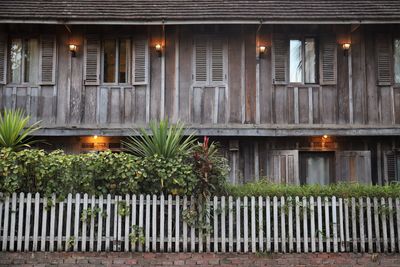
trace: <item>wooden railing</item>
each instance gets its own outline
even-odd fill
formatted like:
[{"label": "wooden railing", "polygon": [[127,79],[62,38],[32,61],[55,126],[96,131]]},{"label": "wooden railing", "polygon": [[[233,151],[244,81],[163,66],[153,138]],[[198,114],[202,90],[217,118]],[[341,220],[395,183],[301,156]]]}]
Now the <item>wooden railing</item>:
[{"label": "wooden railing", "polygon": [[224,197],[214,197],[204,205],[208,211],[205,224],[210,226],[202,228],[191,227],[186,220],[185,212],[193,203],[193,198],[174,196],[127,195],[123,197],[107,195],[98,197],[78,194],[59,201],[55,195],[50,198],[42,197],[38,194],[15,193],[10,196],[2,196],[0,203],[0,247],[2,251],[114,251],[201,252],[280,252],[284,253],[297,252],[400,252],[400,199],[354,198],[345,199],[333,197],[329,198],[313,197],[306,198],[266,197],[246,197],[242,198]]}]

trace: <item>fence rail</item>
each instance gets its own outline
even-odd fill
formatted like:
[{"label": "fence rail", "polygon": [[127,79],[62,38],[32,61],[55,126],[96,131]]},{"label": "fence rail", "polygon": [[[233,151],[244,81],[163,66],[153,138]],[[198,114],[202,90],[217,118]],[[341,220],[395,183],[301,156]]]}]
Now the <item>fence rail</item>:
[{"label": "fence rail", "polygon": [[348,198],[350,199],[315,197],[304,198],[276,197],[215,197],[205,203],[207,227],[192,227],[187,217],[188,211],[193,203],[193,198],[174,196],[137,195],[115,196],[108,195],[98,197],[78,194],[69,196],[65,199],[59,202],[54,194],[51,198],[42,197],[38,194],[15,193],[10,196],[0,196],[0,247],[2,251],[118,251],[201,252],[205,251],[220,252],[286,252],[400,252],[400,199],[382,198]]}]

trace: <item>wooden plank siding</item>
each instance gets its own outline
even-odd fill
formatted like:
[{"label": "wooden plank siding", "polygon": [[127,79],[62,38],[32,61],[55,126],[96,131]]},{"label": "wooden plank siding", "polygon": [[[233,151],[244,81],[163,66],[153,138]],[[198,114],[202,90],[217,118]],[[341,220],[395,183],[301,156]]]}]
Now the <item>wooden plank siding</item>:
[{"label": "wooden plank siding", "polygon": [[[333,26],[282,26],[278,27],[264,26],[259,30],[253,26],[185,26],[160,27],[156,26],[136,27],[85,27],[73,26],[70,33],[61,27],[51,26],[29,27],[38,36],[44,33],[56,36],[56,47],[55,84],[0,84],[0,108],[22,108],[32,115],[32,120],[42,120],[45,129],[58,129],[67,130],[83,128],[94,129],[113,129],[143,126],[149,121],[167,117],[174,121],[180,120],[196,128],[204,127],[245,128],[250,124],[262,129],[275,126],[289,129],[297,124],[311,129],[332,128],[336,126],[363,128],[363,124],[371,128],[387,127],[392,134],[399,134],[400,112],[400,88],[389,84],[377,83],[377,42],[390,40],[394,28],[385,29],[376,25],[360,27],[353,31]],[[276,34],[290,36],[295,32],[304,32],[304,36],[315,34],[318,42],[319,34],[327,32],[336,37],[337,45],[337,81],[333,84],[292,84],[288,83],[274,84],[272,76],[272,40]],[[104,83],[85,85],[83,74],[85,37],[93,32],[102,38],[124,37],[131,40],[139,35],[149,40],[149,79],[147,83],[137,84],[131,82],[131,76],[126,84],[108,84]],[[224,67],[226,71],[226,82],[217,86],[209,84],[198,87],[193,84],[193,39],[203,35],[210,40],[216,37],[224,39]],[[1,38],[12,38],[14,32],[25,28],[15,25],[7,28]],[[341,46],[343,34],[352,44],[350,53],[345,56]],[[73,58],[68,50],[68,43],[78,44],[77,56]],[[257,57],[258,45],[265,45],[267,49],[263,56]],[[153,47],[160,42],[163,47],[161,58]],[[349,86],[350,73],[351,77],[351,92]],[[348,64],[351,60],[351,72]]]}]

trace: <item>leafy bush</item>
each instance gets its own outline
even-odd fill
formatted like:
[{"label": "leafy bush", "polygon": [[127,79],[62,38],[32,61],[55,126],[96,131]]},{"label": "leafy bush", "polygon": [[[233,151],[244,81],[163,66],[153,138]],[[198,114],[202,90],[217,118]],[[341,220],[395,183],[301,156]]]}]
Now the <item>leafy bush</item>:
[{"label": "leafy bush", "polygon": [[249,183],[242,185],[226,185],[227,194],[237,197],[250,196],[297,196],[302,197],[317,196],[328,197],[333,196],[346,198],[351,197],[400,197],[400,184],[392,184],[383,186],[375,185],[369,185],[353,183],[340,183],[323,186],[321,185],[304,185],[300,186],[296,185],[284,185],[271,183],[266,180],[262,180],[258,182]]},{"label": "leafy bush", "polygon": [[6,147],[15,150],[28,147],[32,144],[37,141],[31,139],[31,134],[40,129],[39,122],[37,122],[29,126],[28,125],[31,116],[25,116],[23,111],[19,109],[17,110],[9,110],[5,109],[2,114],[0,112],[0,147]]},{"label": "leafy bush", "polygon": [[64,196],[69,193],[78,193],[103,194],[110,193],[115,194],[136,193],[138,188],[137,181],[138,160],[133,156],[125,153],[116,154],[109,151],[93,154],[66,155],[61,151],[55,151],[48,154],[42,150],[24,150],[17,152],[4,148],[0,150],[0,191],[8,193],[17,192],[40,192],[46,194],[56,193],[57,195]]}]

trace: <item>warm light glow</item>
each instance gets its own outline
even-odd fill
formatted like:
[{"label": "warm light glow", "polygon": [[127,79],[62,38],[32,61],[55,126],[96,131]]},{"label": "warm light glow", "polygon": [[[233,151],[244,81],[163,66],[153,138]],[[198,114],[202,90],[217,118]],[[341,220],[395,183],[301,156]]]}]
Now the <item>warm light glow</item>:
[{"label": "warm light glow", "polygon": [[342,46],[343,49],[345,50],[349,50],[351,45],[350,43],[344,43]]},{"label": "warm light glow", "polygon": [[77,48],[77,45],[73,44],[69,44],[69,51],[72,52],[76,52]]},{"label": "warm light glow", "polygon": [[265,53],[266,49],[266,46],[259,46],[259,50],[260,54],[261,54]]},{"label": "warm light glow", "polygon": [[96,135],[94,135],[93,138],[96,139],[99,137]]},{"label": "warm light glow", "polygon": [[323,139],[327,139],[328,137],[328,135],[323,135]]},{"label": "warm light glow", "polygon": [[162,44],[156,44],[155,47],[156,51],[161,51],[162,46],[160,45]]}]

